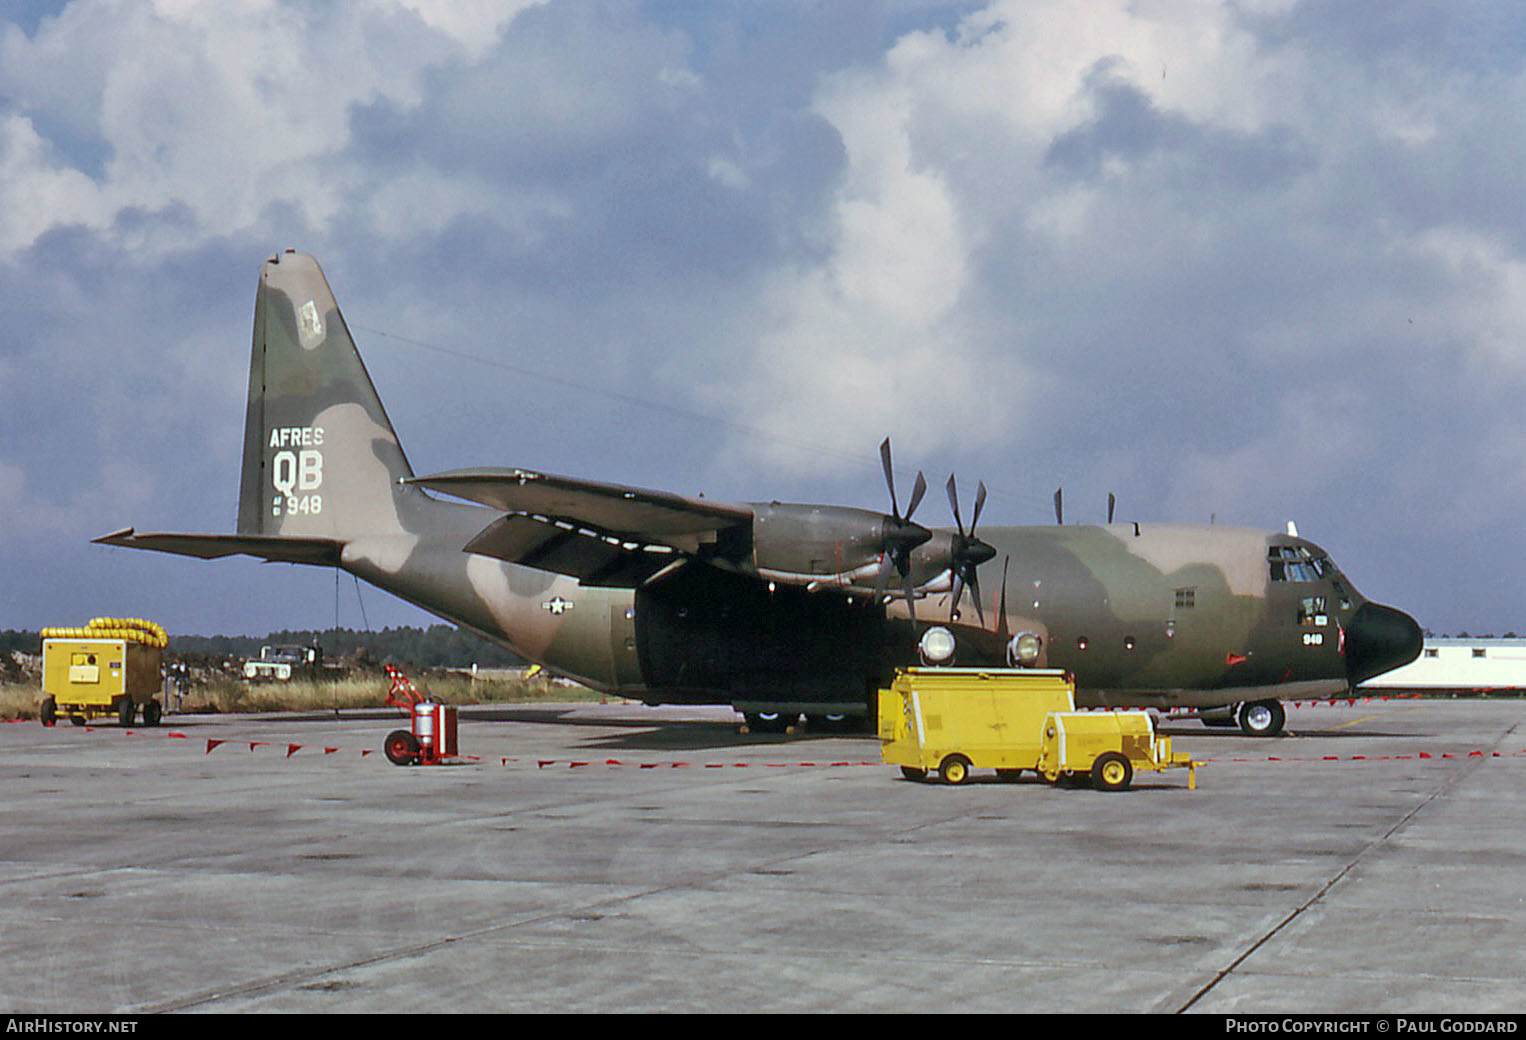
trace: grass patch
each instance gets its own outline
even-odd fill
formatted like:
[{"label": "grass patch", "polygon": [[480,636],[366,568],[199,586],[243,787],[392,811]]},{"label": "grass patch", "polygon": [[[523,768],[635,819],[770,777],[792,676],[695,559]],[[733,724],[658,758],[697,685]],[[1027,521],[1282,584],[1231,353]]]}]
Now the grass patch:
[{"label": "grass patch", "polygon": [[[332,680],[297,679],[284,683],[250,683],[234,679],[218,679],[199,686],[186,695],[179,713],[189,714],[331,710],[387,707],[388,680],[381,674]],[[473,679],[449,673],[413,679],[419,691],[439,701],[454,705],[600,702],[604,696],[585,687],[564,685],[547,678],[498,677]],[[0,719],[37,719],[43,695],[38,685],[31,683],[0,683]]]}]

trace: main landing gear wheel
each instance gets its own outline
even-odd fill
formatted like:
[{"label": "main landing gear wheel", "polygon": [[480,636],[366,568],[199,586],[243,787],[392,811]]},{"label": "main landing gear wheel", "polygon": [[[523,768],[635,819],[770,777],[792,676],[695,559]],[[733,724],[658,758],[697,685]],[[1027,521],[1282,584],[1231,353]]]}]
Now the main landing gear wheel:
[{"label": "main landing gear wheel", "polygon": [[798,718],[798,714],[782,711],[744,712],[744,719],[750,731],[766,733],[786,733],[790,727],[794,725]]},{"label": "main landing gear wheel", "polygon": [[812,730],[824,733],[852,733],[864,730],[864,720],[862,716],[846,714],[830,713],[828,714],[810,714],[806,716],[807,726]]},{"label": "main landing gear wheel", "polygon": [[384,753],[393,764],[403,766],[415,764],[418,758],[420,747],[417,739],[409,730],[397,730],[390,733],[384,741]]},{"label": "main landing gear wheel", "polygon": [[1240,709],[1238,715],[1239,726],[1246,735],[1262,737],[1276,736],[1282,732],[1285,722],[1285,710],[1279,701],[1273,700],[1245,703]]},{"label": "main landing gear wheel", "polygon": [[1120,791],[1128,789],[1132,780],[1132,764],[1126,756],[1117,752],[1107,752],[1096,759],[1091,770],[1091,778],[1094,789],[1101,791]]},{"label": "main landing gear wheel", "polygon": [[949,785],[960,785],[968,781],[971,764],[969,760],[962,755],[954,754],[946,757],[940,765],[939,770],[940,776],[943,782]]}]

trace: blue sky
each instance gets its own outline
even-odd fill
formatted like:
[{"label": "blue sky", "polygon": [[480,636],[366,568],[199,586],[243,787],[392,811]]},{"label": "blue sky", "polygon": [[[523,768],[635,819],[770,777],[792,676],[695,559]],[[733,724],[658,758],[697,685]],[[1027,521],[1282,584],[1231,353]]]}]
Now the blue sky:
[{"label": "blue sky", "polygon": [[[0,7],[0,628],[30,628],[128,612],[192,634],[363,623],[353,584],[326,571],[232,561],[213,565],[89,545],[112,529],[232,530],[253,291],[262,258],[289,246],[322,261],[417,471],[511,464],[735,500],[777,499],[883,506],[876,445],[892,435],[900,471],[991,486],[986,523],[1047,522],[1058,485],[1072,520],[1100,520],[1114,491],[1122,520],[1286,524],[1328,548],[1363,593],[1407,609],[1434,631],[1526,631],[1517,518],[1525,514],[1526,234],[1517,181],[1526,161],[1526,10],[1496,3],[1128,2],[603,4],[380,0],[322,3],[73,0]],[[422,623],[425,616],[367,588],[367,624]],[[917,518],[947,523],[933,495]]]}]

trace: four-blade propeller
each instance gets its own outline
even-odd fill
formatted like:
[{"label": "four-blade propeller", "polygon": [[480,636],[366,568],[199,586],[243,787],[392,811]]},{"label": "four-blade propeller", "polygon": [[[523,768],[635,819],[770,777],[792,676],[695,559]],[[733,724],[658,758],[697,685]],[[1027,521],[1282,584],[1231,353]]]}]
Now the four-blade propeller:
[{"label": "four-blade propeller", "polygon": [[953,575],[952,597],[950,611],[951,619],[955,616],[964,587],[968,585],[974,600],[978,619],[983,628],[984,620],[977,572],[979,566],[995,557],[995,548],[977,538],[975,532],[987,493],[984,482],[979,482],[969,532],[965,532],[960,514],[955,477],[950,475],[946,488],[957,531],[952,541],[949,567]]},{"label": "four-blade propeller", "polygon": [[911,577],[911,556],[913,551],[932,537],[932,532],[910,519],[925,493],[927,485],[923,473],[918,472],[906,513],[901,515],[896,495],[891,454],[890,441],[888,436],[879,447],[885,477],[892,503],[892,514],[884,518],[883,539],[884,548],[876,582],[877,597],[883,599],[886,593],[890,571],[893,569],[901,576],[909,610],[915,621],[915,586]]}]

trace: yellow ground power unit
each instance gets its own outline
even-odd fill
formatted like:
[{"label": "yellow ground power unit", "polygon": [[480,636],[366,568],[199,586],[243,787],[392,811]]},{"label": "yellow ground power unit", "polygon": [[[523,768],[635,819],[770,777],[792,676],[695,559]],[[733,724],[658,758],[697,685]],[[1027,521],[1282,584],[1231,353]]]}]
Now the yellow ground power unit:
[{"label": "yellow ground power unit", "polygon": [[92,719],[115,716],[123,726],[132,725],[140,709],[144,725],[158,725],[163,708],[155,698],[162,688],[161,655],[169,640],[163,628],[153,622],[135,618],[95,618],[82,628],[47,628],[42,631],[43,667],[43,700],[40,713],[43,724],[51,727],[61,715],[80,726]]},{"label": "yellow ground power unit", "polygon": [[1161,772],[1169,768],[1188,768],[1188,789],[1195,789],[1195,764],[1188,752],[1172,752],[1171,737],[1156,735],[1153,718],[1144,710],[1127,711],[1051,712],[1045,721],[1037,771],[1044,780],[1053,783],[1065,777],[1078,778],[1089,777],[1093,787],[1100,790],[1123,790],[1129,788],[1137,770]]},{"label": "yellow ground power unit", "polygon": [[[1030,769],[1052,783],[1063,777],[1088,776],[1099,790],[1127,789],[1137,769],[1159,770],[1173,766],[1192,766],[1190,755],[1172,755],[1169,737],[1156,737],[1151,717],[1145,712],[1076,712],[1073,678],[1060,669],[912,668],[899,671],[890,688],[879,691],[878,722],[883,762],[899,766],[906,778],[922,780],[935,770],[944,784],[964,784],[973,768],[992,769],[1009,780]],[[1189,787],[1195,787],[1195,773],[1189,777]]]},{"label": "yellow ground power unit", "polygon": [[948,668],[900,669],[890,688],[879,691],[878,722],[883,762],[900,766],[907,778],[922,779],[935,769],[945,783],[963,783],[971,768],[993,769],[1008,777],[1037,766],[1045,719],[1051,711],[1074,711],[1074,681],[1065,671],[1051,669]]}]

